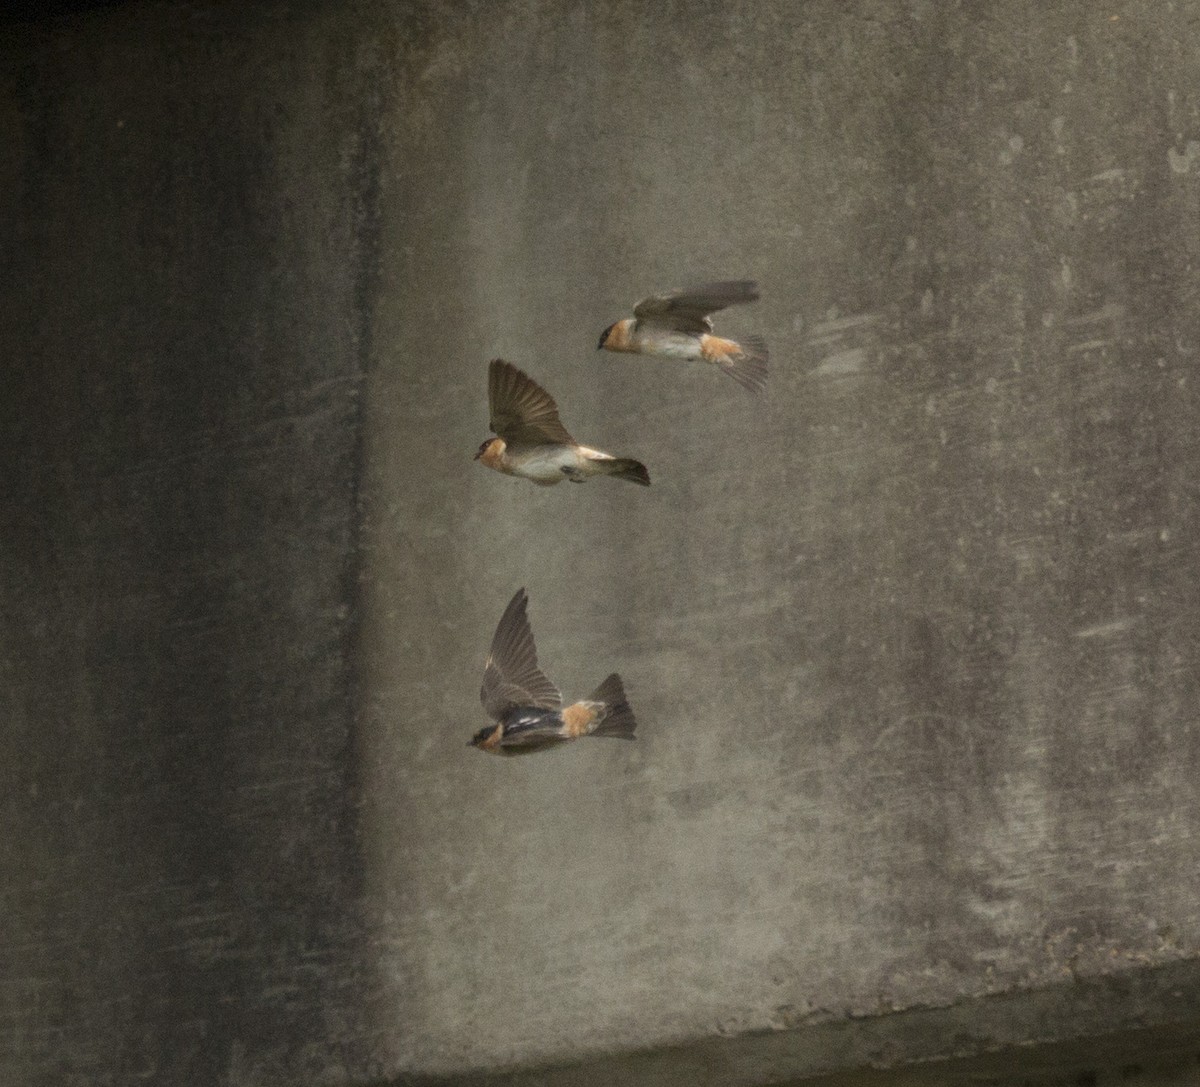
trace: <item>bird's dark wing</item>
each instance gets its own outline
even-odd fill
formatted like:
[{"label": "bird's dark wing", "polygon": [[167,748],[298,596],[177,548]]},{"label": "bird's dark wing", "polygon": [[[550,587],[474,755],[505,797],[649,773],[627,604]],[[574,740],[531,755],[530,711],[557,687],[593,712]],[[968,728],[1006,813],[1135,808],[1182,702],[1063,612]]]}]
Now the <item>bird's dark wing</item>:
[{"label": "bird's dark wing", "polygon": [[489,369],[489,400],[491,429],[509,444],[541,445],[546,444],[576,444],[560,420],[555,402],[550,394],[518,368],[503,360],[497,359],[491,362]]},{"label": "bird's dark wing", "polygon": [[557,711],[531,710],[527,709],[511,715],[505,720],[501,746],[513,754],[517,754],[541,749],[564,741],[561,717]]},{"label": "bird's dark wing", "polygon": [[561,694],[538,667],[535,644],[526,613],[527,595],[522,587],[512,598],[497,627],[486,663],[480,695],[485,710],[492,719],[501,720],[516,707],[533,707],[554,711],[561,707]]},{"label": "bird's dark wing", "polygon": [[634,313],[639,325],[652,324],[686,332],[710,332],[713,327],[707,315],[732,305],[752,302],[760,298],[756,282],[749,280],[715,282],[714,283],[643,299],[634,306]]}]

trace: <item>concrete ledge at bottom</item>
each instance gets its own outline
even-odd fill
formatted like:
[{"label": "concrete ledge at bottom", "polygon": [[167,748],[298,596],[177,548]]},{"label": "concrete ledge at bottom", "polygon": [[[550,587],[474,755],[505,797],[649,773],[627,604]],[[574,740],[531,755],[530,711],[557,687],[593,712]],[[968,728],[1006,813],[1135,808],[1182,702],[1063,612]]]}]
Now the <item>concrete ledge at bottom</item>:
[{"label": "concrete ledge at bottom", "polygon": [[1058,986],[973,999],[951,1005],[809,1023],[792,1030],[699,1039],[694,1043],[549,1067],[484,1071],[444,1078],[414,1075],[374,1081],[361,1087],[630,1087],[761,1087],[802,1083],[811,1087],[965,1087],[1068,1084],[1074,1087],[1103,1087],[1120,1082],[1129,1087],[1151,1087],[1200,1084],[1200,960],[1187,960],[1159,967],[1072,980]]}]

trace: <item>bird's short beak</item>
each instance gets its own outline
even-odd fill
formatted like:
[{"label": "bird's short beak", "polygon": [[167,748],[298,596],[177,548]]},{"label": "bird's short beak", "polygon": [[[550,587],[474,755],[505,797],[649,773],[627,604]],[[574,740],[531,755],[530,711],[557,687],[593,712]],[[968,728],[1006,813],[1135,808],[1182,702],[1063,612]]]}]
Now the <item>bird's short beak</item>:
[{"label": "bird's short beak", "polygon": [[481,450],[476,452],[473,456],[473,460],[478,460],[481,456],[482,455],[482,451]]}]

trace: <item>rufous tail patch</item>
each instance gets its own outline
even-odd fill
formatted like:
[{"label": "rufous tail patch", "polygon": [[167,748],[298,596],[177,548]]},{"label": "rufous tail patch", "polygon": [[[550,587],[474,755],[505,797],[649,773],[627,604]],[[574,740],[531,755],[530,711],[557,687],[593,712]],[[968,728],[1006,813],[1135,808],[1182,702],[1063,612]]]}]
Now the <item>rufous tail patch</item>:
[{"label": "rufous tail patch", "polygon": [[564,733],[571,738],[576,738],[587,734],[597,715],[588,703],[579,702],[562,709],[562,715],[564,726]]},{"label": "rufous tail patch", "polygon": [[742,354],[741,346],[735,341],[706,334],[700,338],[700,347],[702,356],[709,361],[718,362],[734,358]]}]

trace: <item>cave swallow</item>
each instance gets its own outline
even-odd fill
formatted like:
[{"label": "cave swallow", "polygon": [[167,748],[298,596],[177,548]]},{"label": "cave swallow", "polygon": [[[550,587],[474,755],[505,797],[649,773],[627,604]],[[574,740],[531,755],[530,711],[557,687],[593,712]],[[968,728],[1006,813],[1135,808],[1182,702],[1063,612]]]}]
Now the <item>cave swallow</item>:
[{"label": "cave swallow", "polygon": [[731,305],[753,302],[760,297],[755,281],[741,280],[720,282],[642,299],[634,306],[634,317],[620,320],[604,329],[597,349],[713,363],[752,393],[761,394],[765,390],[768,367],[768,350],[765,342],[760,336],[747,336],[741,342],[715,336],[709,315]]},{"label": "cave swallow", "polygon": [[496,358],[489,365],[489,384],[490,428],[498,436],[482,443],[474,457],[493,470],[526,478],[546,487],[566,479],[581,483],[592,476],[612,476],[647,486],[650,482],[647,468],[636,460],[616,457],[578,444],[563,426],[554,400],[543,388],[512,364]]},{"label": "cave swallow", "polygon": [[533,636],[526,613],[527,595],[524,588],[518,590],[508,605],[496,629],[486,664],[480,696],[485,710],[494,723],[477,731],[468,744],[484,751],[507,756],[533,753],[586,736],[632,739],[637,725],[618,674],[610,674],[587,699],[563,708],[560,692],[539,669]]}]

